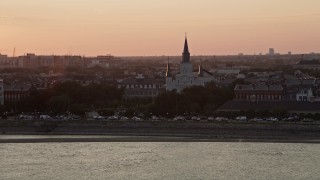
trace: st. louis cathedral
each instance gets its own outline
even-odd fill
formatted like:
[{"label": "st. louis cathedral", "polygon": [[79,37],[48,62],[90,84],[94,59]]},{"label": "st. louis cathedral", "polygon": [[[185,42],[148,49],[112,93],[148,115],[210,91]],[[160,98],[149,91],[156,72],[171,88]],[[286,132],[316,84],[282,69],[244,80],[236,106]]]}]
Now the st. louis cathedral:
[{"label": "st. louis cathedral", "polygon": [[177,90],[177,92],[180,92],[185,88],[193,86],[203,86],[207,83],[215,80],[214,76],[209,72],[203,69],[202,64],[202,62],[200,62],[198,72],[193,72],[193,66],[190,61],[190,55],[188,45],[187,38],[185,38],[184,49],[182,55],[182,61],[180,64],[180,72],[173,76],[171,73],[169,61],[167,65],[166,76],[166,90],[169,91],[173,90]]}]

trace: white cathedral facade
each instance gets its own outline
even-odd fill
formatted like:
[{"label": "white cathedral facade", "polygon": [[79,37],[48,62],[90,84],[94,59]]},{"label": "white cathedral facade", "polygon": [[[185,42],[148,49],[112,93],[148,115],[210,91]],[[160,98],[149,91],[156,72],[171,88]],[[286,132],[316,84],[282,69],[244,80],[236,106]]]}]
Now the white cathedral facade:
[{"label": "white cathedral facade", "polygon": [[197,72],[193,72],[193,66],[190,61],[190,54],[189,52],[187,38],[185,38],[184,51],[183,49],[182,57],[182,61],[180,64],[180,72],[178,73],[174,76],[172,76],[169,62],[167,65],[166,76],[166,91],[177,90],[175,91],[180,92],[184,89],[188,87],[195,86],[203,86],[207,83],[211,82],[215,80],[214,76],[209,72],[203,69],[202,67],[202,63],[200,63],[199,68]]}]

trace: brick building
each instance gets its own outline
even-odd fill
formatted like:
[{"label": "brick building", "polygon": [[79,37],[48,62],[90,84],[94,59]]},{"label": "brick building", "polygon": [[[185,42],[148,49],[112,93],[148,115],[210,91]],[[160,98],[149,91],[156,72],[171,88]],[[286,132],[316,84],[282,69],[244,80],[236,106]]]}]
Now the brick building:
[{"label": "brick building", "polygon": [[149,78],[146,78],[140,74],[136,77],[130,77],[125,79],[121,82],[118,83],[118,88],[122,88],[126,91],[124,96],[126,99],[135,98],[150,98],[155,97],[161,93],[165,91],[164,82],[157,80]]},{"label": "brick building", "polygon": [[29,97],[31,93],[34,88],[32,85],[20,84],[14,83],[12,84],[4,84],[4,103],[6,104],[10,103],[14,103],[18,102],[23,99]]},{"label": "brick building", "polygon": [[284,89],[282,85],[264,85],[266,84],[258,85],[253,84],[249,85],[237,85],[234,90],[235,100],[239,100],[256,101],[273,101],[282,100],[284,93]]}]

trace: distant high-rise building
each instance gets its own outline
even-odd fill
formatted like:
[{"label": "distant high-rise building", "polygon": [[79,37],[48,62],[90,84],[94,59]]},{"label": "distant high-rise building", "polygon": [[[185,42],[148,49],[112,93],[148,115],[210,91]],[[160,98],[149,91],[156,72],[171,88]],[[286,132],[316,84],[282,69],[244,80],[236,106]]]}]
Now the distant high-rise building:
[{"label": "distant high-rise building", "polygon": [[271,56],[274,56],[275,54],[274,48],[269,48],[269,54],[267,55]]}]

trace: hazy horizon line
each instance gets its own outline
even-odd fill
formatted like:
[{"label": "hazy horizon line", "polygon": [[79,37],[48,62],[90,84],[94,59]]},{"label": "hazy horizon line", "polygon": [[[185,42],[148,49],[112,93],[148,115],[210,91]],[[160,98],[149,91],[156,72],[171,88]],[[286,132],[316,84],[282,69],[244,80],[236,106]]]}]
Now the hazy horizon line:
[{"label": "hazy horizon line", "polygon": [[[180,57],[181,55],[182,54],[168,55],[116,55],[108,53],[109,54],[97,54],[93,55],[77,54],[59,54],[57,53],[39,54],[31,52],[28,52],[26,53],[13,56],[8,54],[2,53],[0,51],[0,55],[3,55],[9,57],[16,57],[25,56],[29,54],[33,54],[36,56],[72,56],[91,57],[105,56],[122,57]],[[190,56],[268,56],[268,53],[264,53],[260,54],[261,53],[253,54],[238,53],[236,54],[194,54],[190,54]],[[285,53],[278,53],[278,52],[274,54],[274,56],[281,55],[293,55],[316,54],[320,54],[320,52],[313,52],[303,53],[301,52],[297,53],[293,53],[289,54],[289,52]]]}]

